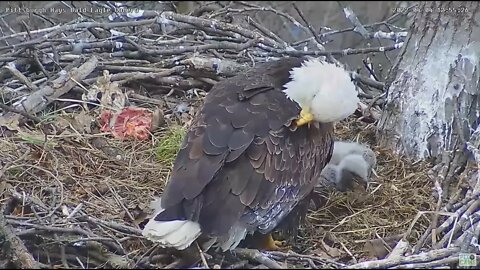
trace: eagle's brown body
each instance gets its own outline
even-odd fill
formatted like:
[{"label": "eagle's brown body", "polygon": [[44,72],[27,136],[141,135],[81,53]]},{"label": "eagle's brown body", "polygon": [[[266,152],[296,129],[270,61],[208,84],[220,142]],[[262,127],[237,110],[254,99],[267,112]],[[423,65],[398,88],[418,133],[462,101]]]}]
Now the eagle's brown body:
[{"label": "eagle's brown body", "polygon": [[185,219],[200,223],[202,234],[218,238],[227,235],[233,226],[244,226],[248,231],[255,232],[268,233],[303,199],[310,194],[316,185],[323,167],[329,162],[333,148],[333,123],[322,124],[317,122],[298,127],[293,123],[300,113],[300,107],[282,92],[282,86],[288,81],[290,69],[301,65],[302,58],[288,58],[273,64],[261,65],[245,73],[218,83],[213,87],[205,99],[203,106],[194,120],[181,146],[174,164],[173,171],[162,198],[161,205],[165,210],[154,218],[158,221]]},{"label": "eagle's brown body", "polygon": [[308,205],[308,198],[318,184],[322,170],[331,159],[333,148],[333,122],[344,119],[355,111],[358,100],[357,93],[349,75],[343,68],[317,59],[291,58],[260,64],[246,72],[219,82],[210,90],[184,139],[176,158],[171,176],[162,196],[160,209],[144,228],[143,235],[161,245],[184,249],[201,236],[225,251],[234,248],[250,233],[259,232],[265,234],[276,228],[290,213],[294,223],[304,216]]}]

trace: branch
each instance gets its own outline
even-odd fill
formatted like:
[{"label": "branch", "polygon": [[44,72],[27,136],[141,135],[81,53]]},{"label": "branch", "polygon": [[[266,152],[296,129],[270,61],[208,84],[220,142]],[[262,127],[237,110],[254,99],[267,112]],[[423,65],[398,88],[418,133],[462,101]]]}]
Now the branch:
[{"label": "branch", "polygon": [[84,79],[96,68],[98,61],[96,57],[92,56],[91,58],[78,68],[74,68],[70,73],[60,73],[60,76],[49,84],[40,89],[40,90],[33,93],[23,100],[17,103],[14,108],[17,110],[23,110],[30,113],[36,113],[42,110],[57,98],[71,90],[78,82]]},{"label": "branch", "polygon": [[288,43],[283,40],[277,35],[260,24],[250,17],[248,17],[247,20],[248,24],[249,23],[258,29],[263,34],[276,41],[280,44],[282,48],[284,48],[288,47]]},{"label": "branch", "polygon": [[260,251],[254,249],[250,249],[238,248],[233,251],[233,253],[245,258],[259,263],[262,264],[271,269],[283,269],[283,267],[276,262],[260,252]]},{"label": "branch", "polygon": [[164,12],[161,16],[163,19],[172,20],[189,24],[199,27],[204,28],[218,29],[232,32],[237,33],[241,35],[250,39],[257,40],[266,45],[275,48],[279,47],[276,41],[269,38],[264,37],[257,33],[250,30],[244,28],[239,25],[235,25],[214,20],[210,20],[191,16],[178,14],[173,12]]},{"label": "branch", "polygon": [[0,216],[0,239],[1,253],[6,253],[7,256],[14,265],[20,269],[38,269],[41,267],[38,263],[29,252],[20,238],[16,236],[11,227],[12,226],[7,225],[5,219],[4,220],[3,207]]},{"label": "branch", "polygon": [[[309,255],[299,254],[295,252],[291,251],[289,251],[286,253],[278,251],[270,251],[269,250],[268,255],[276,259],[276,260],[283,261],[291,259],[299,260],[308,262],[310,265],[310,261],[319,263],[321,267],[325,266],[329,266],[329,267],[333,266],[337,268],[342,268],[346,266],[346,265],[335,261],[320,257],[320,256]],[[314,268],[317,268],[316,264]]]},{"label": "branch", "polygon": [[37,91],[38,89],[39,88],[35,85],[24,75],[13,65],[5,65],[4,68],[10,71],[12,74],[13,75],[19,79],[21,83],[22,83],[26,86],[32,91]]},{"label": "branch", "polygon": [[310,32],[313,36],[317,44],[317,47],[319,47],[319,49],[323,49],[322,42],[320,38],[315,30],[307,20],[303,13],[294,2],[293,4],[292,4],[295,9],[304,22],[307,26]]},{"label": "branch", "polygon": [[1,109],[6,112],[10,112],[22,115],[23,116],[26,118],[35,122],[38,123],[42,122],[42,119],[39,118],[35,116],[33,116],[28,113],[24,111],[15,109],[9,106],[0,103],[0,109]]},{"label": "branch", "polygon": [[366,85],[370,86],[383,91],[385,90],[385,83],[381,82],[368,78],[362,76],[355,72],[351,72],[351,75],[352,79],[357,80],[365,84]]},{"label": "branch", "polygon": [[413,255],[404,257],[394,257],[386,259],[366,262],[359,263],[345,267],[348,269],[361,269],[359,268],[368,269],[380,269],[378,268],[385,269],[397,266],[404,264],[421,263],[436,260],[442,259],[450,256],[459,252],[460,248],[458,247],[452,247],[454,248],[449,248],[437,250],[433,250],[429,252],[422,253],[417,255]]},{"label": "branch", "polygon": [[255,39],[252,39],[245,43],[241,44],[230,42],[220,42],[212,44],[208,44],[195,46],[182,46],[172,49],[159,49],[139,48],[141,53],[143,54],[155,56],[160,55],[175,55],[182,54],[188,52],[202,52],[208,50],[233,50],[237,52],[242,51],[253,46],[257,45],[260,41]]},{"label": "branch", "polygon": [[200,56],[196,56],[181,61],[180,63],[186,65],[191,66],[193,69],[207,72],[225,76],[233,76],[239,73],[248,70],[249,66],[245,64],[240,64],[235,61],[229,60],[228,59],[210,58]]},{"label": "branch", "polygon": [[354,31],[360,34],[365,38],[369,38],[369,33],[361,23],[356,15],[350,7],[344,7],[343,10],[346,17],[351,23],[355,26],[353,30]]},{"label": "branch", "polygon": [[355,49],[349,48],[341,50],[323,51],[305,51],[289,50],[285,50],[271,49],[263,47],[265,50],[276,53],[281,55],[300,56],[308,55],[315,56],[327,56],[331,55],[338,56],[344,56],[356,54],[366,54],[376,52],[381,52],[390,51],[401,48],[403,46],[403,42],[388,46],[375,47],[367,48],[359,48]]},{"label": "branch", "polygon": [[76,23],[64,25],[59,25],[47,28],[32,31],[26,32],[28,31],[17,33],[2,37],[0,37],[0,41],[20,36],[24,36],[44,33],[45,32],[50,32],[38,38],[24,43],[25,44],[35,44],[39,42],[39,40],[46,40],[53,36],[57,34],[65,31],[69,31],[81,29],[93,28],[100,27],[98,28],[110,29],[118,27],[122,27],[137,26],[151,24],[155,23],[157,19],[148,19],[150,20],[145,20],[122,22],[101,23],[97,22],[86,22]]},{"label": "branch", "polygon": [[218,12],[214,13],[208,17],[213,18],[226,13],[241,13],[253,11],[258,11],[271,12],[275,14],[285,18],[295,25],[296,26],[300,28],[306,32],[308,32],[308,28],[306,28],[302,25],[294,18],[290,15],[286,13],[282,12],[270,7],[264,7],[253,4],[249,2],[241,1],[238,2],[248,7],[241,9],[239,9],[227,8]]}]

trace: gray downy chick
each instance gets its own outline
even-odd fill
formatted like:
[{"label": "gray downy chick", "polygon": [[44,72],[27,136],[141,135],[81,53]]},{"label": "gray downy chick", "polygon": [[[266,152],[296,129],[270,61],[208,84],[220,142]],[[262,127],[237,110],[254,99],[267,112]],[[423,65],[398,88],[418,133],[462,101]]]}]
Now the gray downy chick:
[{"label": "gray downy chick", "polygon": [[338,141],[334,141],[334,148],[333,153],[331,159],[329,163],[330,164],[338,165],[344,157],[350,154],[357,154],[362,155],[366,162],[371,165],[372,169],[376,164],[376,156],[374,152],[369,148],[364,145],[354,142]]},{"label": "gray downy chick", "polygon": [[326,185],[331,185],[335,186],[337,190],[344,192],[353,188],[354,181],[356,181],[360,184],[366,185],[370,180],[372,172],[376,164],[376,156],[374,152],[367,147],[357,143],[351,142],[344,142],[338,141],[334,143],[334,148],[331,160],[323,170],[321,174],[321,184]]}]

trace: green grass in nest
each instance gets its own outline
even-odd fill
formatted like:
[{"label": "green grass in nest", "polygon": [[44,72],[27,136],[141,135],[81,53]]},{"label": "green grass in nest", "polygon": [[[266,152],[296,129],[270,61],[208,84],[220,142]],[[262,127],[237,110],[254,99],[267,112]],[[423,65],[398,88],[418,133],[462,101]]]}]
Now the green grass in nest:
[{"label": "green grass in nest", "polygon": [[178,150],[186,133],[186,131],[183,127],[179,126],[172,126],[160,137],[157,144],[155,148],[155,152],[157,160],[167,165],[171,165],[175,158]]}]

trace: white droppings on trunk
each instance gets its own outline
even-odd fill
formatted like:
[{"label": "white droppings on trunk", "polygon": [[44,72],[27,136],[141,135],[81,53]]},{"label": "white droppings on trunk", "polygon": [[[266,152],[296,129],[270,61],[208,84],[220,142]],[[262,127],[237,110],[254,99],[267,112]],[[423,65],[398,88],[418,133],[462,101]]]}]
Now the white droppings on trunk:
[{"label": "white droppings on trunk", "polygon": [[[400,108],[403,127],[403,132],[400,133],[404,135],[402,140],[406,147],[416,152],[415,156],[422,159],[430,155],[431,148],[442,148],[446,142],[447,138],[445,132],[441,127],[450,125],[445,117],[445,99],[454,97],[452,91],[453,87],[447,87],[449,80],[449,74],[450,68],[454,63],[460,48],[453,47],[449,49],[447,45],[440,45],[431,48],[423,58],[423,62],[409,70],[403,70],[398,79],[402,84],[403,90],[401,94],[402,101],[398,103],[403,107]],[[431,137],[435,133],[444,139],[429,141]]]}]

